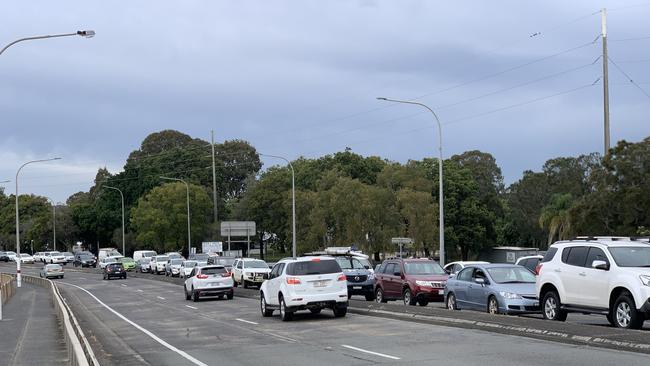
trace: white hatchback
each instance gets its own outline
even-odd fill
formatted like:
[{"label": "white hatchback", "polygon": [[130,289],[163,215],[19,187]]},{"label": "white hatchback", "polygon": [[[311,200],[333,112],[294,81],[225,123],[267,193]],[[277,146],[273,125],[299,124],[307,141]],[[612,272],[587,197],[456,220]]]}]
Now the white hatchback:
[{"label": "white hatchback", "polygon": [[233,282],[229,272],[222,265],[211,265],[202,267],[194,267],[189,276],[184,283],[184,291],[186,300],[192,300],[196,302],[203,296],[216,296],[222,299],[225,295],[228,299],[233,299],[234,295],[233,286]]},{"label": "white hatchback", "polygon": [[282,321],[287,321],[291,319],[295,311],[302,310],[309,310],[316,315],[324,308],[329,308],[333,310],[335,317],[343,317],[347,314],[348,298],[347,278],[334,258],[323,256],[316,257],[308,256],[297,258],[287,258],[276,263],[271,272],[267,281],[263,282],[260,288],[260,306],[263,317],[270,317],[275,309],[279,310]]}]

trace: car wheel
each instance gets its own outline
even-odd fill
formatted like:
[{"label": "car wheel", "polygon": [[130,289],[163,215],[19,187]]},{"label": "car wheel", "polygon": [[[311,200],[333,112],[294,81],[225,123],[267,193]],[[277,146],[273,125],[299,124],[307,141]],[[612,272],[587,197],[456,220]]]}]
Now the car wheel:
[{"label": "car wheel", "polygon": [[345,317],[347,313],[347,307],[345,306],[342,307],[336,306],[333,308],[334,316],[338,318],[343,317]]},{"label": "car wheel", "polygon": [[238,287],[238,284],[236,280],[235,279],[234,275],[231,276],[233,281],[233,285],[234,287]]},{"label": "car wheel", "polygon": [[423,307],[428,305],[429,301],[427,300],[420,300],[416,303],[418,303],[418,305]]},{"label": "car wheel", "polygon": [[499,314],[499,305],[497,300],[494,296],[490,296],[488,300],[487,308],[487,312],[490,314],[494,315]]},{"label": "car wheel", "polygon": [[447,295],[446,308],[450,310],[459,310],[457,306],[456,298],[454,293],[450,293]]},{"label": "car wheel", "polygon": [[409,290],[408,288],[404,290],[403,295],[403,301],[405,305],[410,305],[412,306],[416,304],[416,300],[413,298],[410,288]]},{"label": "car wheel", "polygon": [[248,288],[248,284],[246,280],[243,279],[243,276],[241,280],[243,288],[246,289]]},{"label": "car wheel", "polygon": [[231,290],[227,295],[227,299],[230,300],[232,300],[234,297],[234,291]]},{"label": "car wheel", "polygon": [[365,297],[366,301],[373,301],[375,298],[374,294],[370,293],[371,294],[366,294]]},{"label": "car wheel", "polygon": [[260,296],[260,309],[263,317],[268,317],[272,316],[273,312],[273,310],[269,309],[267,309],[267,306],[264,295],[261,291]]},{"label": "car wheel", "polygon": [[103,276],[103,280],[106,280],[107,279],[105,273]]},{"label": "car wheel", "polygon": [[309,309],[312,314],[320,314],[322,309],[318,308],[313,308],[315,309]]},{"label": "car wheel", "polygon": [[126,281],[127,277],[127,275],[126,272],[123,276],[123,280],[124,278]]},{"label": "car wheel", "polygon": [[293,317],[293,313],[288,311],[287,310],[286,304],[283,297],[281,295],[279,299],[280,305],[280,316],[282,321],[290,321]]},{"label": "car wheel", "polygon": [[545,319],[550,320],[561,321],[565,321],[567,317],[568,313],[564,310],[561,309],[561,305],[558,294],[554,291],[548,291],[544,296],[542,302],[542,314]]},{"label": "car wheel", "polygon": [[614,316],[613,318],[615,326],[619,328],[632,329],[640,329],[643,324],[643,319],[637,310],[634,300],[629,293],[622,293],[616,301],[613,310]]},{"label": "car wheel", "polygon": [[191,294],[188,293],[186,288],[187,287],[183,286],[184,287],[184,291],[185,299],[186,301],[191,300]]},{"label": "car wheel", "polygon": [[383,291],[381,288],[377,288],[375,291],[375,301],[378,303],[385,303],[388,301],[386,300],[385,300],[383,295]]},{"label": "car wheel", "polygon": [[43,278],[43,274],[41,273],[39,273],[40,278]]},{"label": "car wheel", "polygon": [[200,299],[200,295],[198,291],[194,290],[194,288],[192,288],[192,294],[193,298],[191,299],[195,302],[198,302]]}]

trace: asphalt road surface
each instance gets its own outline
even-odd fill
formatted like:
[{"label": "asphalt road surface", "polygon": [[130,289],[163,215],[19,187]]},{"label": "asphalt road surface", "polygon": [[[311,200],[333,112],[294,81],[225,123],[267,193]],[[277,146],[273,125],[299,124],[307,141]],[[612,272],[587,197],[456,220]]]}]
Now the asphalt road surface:
[{"label": "asphalt road surface", "polygon": [[[185,300],[181,287],[174,283],[140,277],[123,280],[103,281],[99,274],[75,270],[67,266],[65,279],[56,281],[82,326],[100,363],[104,365],[285,365],[348,365],[393,364],[418,365],[440,363],[496,365],[516,365],[532,363],[539,365],[591,365],[598,364],[647,365],[647,355],[545,341],[468,329],[463,329],[353,314],[337,319],[326,309],[321,314],[299,313],[292,322],[281,322],[278,317],[264,318],[260,314],[258,300],[238,297],[233,300],[206,299],[197,303]],[[24,266],[24,273],[37,275],[38,266]],[[9,270],[6,266],[0,264],[0,269]]]}]

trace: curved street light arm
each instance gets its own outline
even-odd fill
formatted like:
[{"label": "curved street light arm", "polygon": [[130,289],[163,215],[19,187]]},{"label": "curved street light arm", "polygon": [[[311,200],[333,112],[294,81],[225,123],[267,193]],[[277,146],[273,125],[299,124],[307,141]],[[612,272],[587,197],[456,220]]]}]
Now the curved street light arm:
[{"label": "curved street light arm", "polygon": [[259,155],[269,157],[280,159],[286,161],[289,166],[291,170],[292,176],[292,256],[295,257],[297,256],[297,249],[296,228],[296,206],[295,201],[296,203],[295,196],[295,172],[292,163],[287,159],[281,156],[266,154],[258,153]]}]

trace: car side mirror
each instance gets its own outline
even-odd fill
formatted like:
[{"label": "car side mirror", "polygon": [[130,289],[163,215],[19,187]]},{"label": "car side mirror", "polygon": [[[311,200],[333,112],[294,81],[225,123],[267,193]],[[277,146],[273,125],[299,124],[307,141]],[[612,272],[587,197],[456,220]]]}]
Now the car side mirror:
[{"label": "car side mirror", "polygon": [[370,269],[370,266],[366,265],[364,265],[364,267],[366,270]]},{"label": "car side mirror", "polygon": [[485,279],[483,278],[475,278],[475,283],[482,285],[485,285],[486,283]]},{"label": "car side mirror", "polygon": [[605,271],[609,270],[609,265],[606,261],[600,260],[594,260],[592,263],[592,268],[601,270],[605,270]]}]

